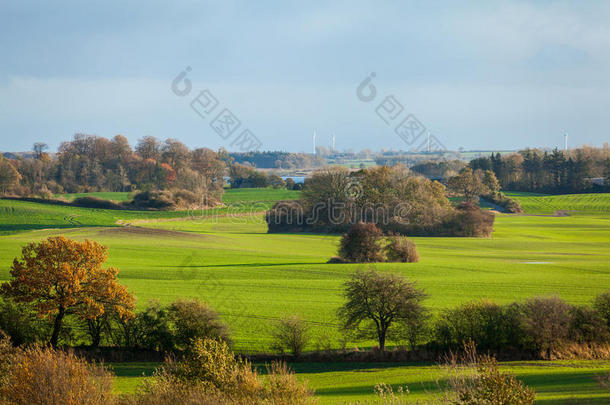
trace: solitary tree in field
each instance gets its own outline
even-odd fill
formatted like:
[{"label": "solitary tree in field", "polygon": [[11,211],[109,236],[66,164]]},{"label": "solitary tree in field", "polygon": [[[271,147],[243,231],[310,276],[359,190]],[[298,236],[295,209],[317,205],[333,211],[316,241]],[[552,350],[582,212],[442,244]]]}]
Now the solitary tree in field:
[{"label": "solitary tree in field", "polygon": [[69,315],[75,315],[84,320],[90,320],[99,317],[108,311],[116,312],[120,317],[131,317],[135,304],[134,298],[117,280],[118,269],[112,268],[101,268],[107,257],[107,248],[96,242],[87,240],[80,242],[60,236],[49,238],[38,243],[31,243],[23,247],[21,259],[15,258],[11,269],[12,281],[2,284],[1,289],[3,294],[22,302],[32,302],[38,313],[53,320],[53,327],[50,344],[56,347],[64,318]]},{"label": "solitary tree in field", "polygon": [[411,324],[417,318],[421,317],[424,312],[421,301],[427,296],[422,290],[416,288],[415,284],[408,281],[400,275],[389,273],[379,273],[373,270],[355,272],[350,280],[346,282],[345,296],[346,300],[345,304],[339,309],[338,314],[343,323],[344,329],[356,331],[359,336],[365,338],[377,338],[380,350],[385,350],[386,340],[391,327],[401,324],[405,325]]}]

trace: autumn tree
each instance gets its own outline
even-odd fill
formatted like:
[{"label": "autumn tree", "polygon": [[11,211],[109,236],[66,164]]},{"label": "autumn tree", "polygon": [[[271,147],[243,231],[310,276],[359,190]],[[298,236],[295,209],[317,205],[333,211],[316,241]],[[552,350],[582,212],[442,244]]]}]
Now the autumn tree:
[{"label": "autumn tree", "polygon": [[29,302],[33,304],[36,311],[39,315],[52,319],[53,325],[50,343],[56,348],[64,319],[67,315],[74,315],[84,320],[96,319],[107,312],[114,312],[123,317],[130,317],[135,306],[135,299],[117,280],[118,269],[101,267],[107,258],[107,248],[97,242],[88,240],[81,242],[59,236],[49,238],[38,243],[31,243],[22,248],[21,259],[15,258],[10,271],[12,280],[0,286],[2,294],[19,302]]},{"label": "autumn tree", "polygon": [[5,193],[13,187],[17,185],[21,178],[21,176],[15,167],[6,159],[0,154],[0,192]]},{"label": "autumn tree", "polygon": [[377,338],[380,350],[385,350],[385,346],[388,335],[392,326],[403,324],[408,324],[415,318],[421,317],[424,312],[421,301],[426,297],[425,293],[403,277],[392,273],[379,273],[373,270],[356,272],[345,285],[345,294],[346,302],[338,311],[339,317],[342,321],[342,326],[347,330],[355,331],[358,336],[364,338]]},{"label": "autumn tree", "polygon": [[481,179],[471,168],[467,167],[461,171],[459,175],[449,178],[448,185],[450,190],[458,194],[464,195],[465,199],[470,202],[474,202],[477,201],[480,195],[488,191],[488,188],[483,183]]},{"label": "autumn tree", "polygon": [[492,170],[485,170],[484,174],[483,183],[489,190],[491,194],[497,194],[500,190],[500,184],[495,174]]}]

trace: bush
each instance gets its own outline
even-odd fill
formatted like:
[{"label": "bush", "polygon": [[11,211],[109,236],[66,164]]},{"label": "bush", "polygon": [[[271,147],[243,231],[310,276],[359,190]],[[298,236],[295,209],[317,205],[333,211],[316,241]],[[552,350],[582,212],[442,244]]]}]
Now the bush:
[{"label": "bush", "polygon": [[[313,393],[307,389],[306,385],[298,382],[294,374],[290,372],[284,364],[276,363],[271,365],[265,378],[259,377],[248,362],[236,358],[225,343],[209,339],[196,339],[188,349],[183,359],[176,361],[168,358],[148,386],[148,395],[159,389],[172,390],[172,386],[181,391],[186,386],[191,387],[195,394],[189,394],[218,400],[214,402],[201,402],[206,403],[253,404],[309,404],[315,401],[312,397]],[[178,403],[184,403],[181,399]]]},{"label": "bush", "polygon": [[567,341],[570,328],[571,318],[570,306],[558,297],[541,297],[537,298],[532,298],[520,305],[522,316],[523,328],[530,345],[534,348],[539,351],[543,358],[549,358],[551,352],[555,350],[562,344]]},{"label": "bush", "polygon": [[197,300],[178,300],[171,304],[169,308],[169,320],[172,324],[173,344],[175,348],[182,349],[186,348],[192,339],[199,338],[206,338],[229,341],[228,327],[220,320],[219,315],[204,303]]},{"label": "bush", "polygon": [[610,327],[610,290],[597,296],[595,299],[593,306],[595,310],[601,318],[605,320],[609,329]]},{"label": "bush", "polygon": [[605,319],[602,318],[599,313],[592,308],[581,306],[576,307],[572,307],[570,315],[569,337],[571,341],[578,343],[603,343],[608,341],[610,334]]},{"label": "bush", "polygon": [[77,197],[72,201],[72,205],[89,208],[108,209],[122,209],[125,207],[113,201],[108,200],[93,196]]},{"label": "bush", "polygon": [[161,306],[156,300],[150,300],[147,307],[144,311],[136,313],[135,317],[127,319],[116,319],[114,339],[116,344],[129,347],[163,351],[172,350],[174,345],[174,340],[171,329],[168,308]]},{"label": "bush", "polygon": [[366,223],[360,222],[351,226],[347,233],[342,237],[339,252],[339,256],[351,262],[363,263],[364,262],[380,262],[385,260],[382,247],[380,243],[383,233],[376,227],[374,223]]},{"label": "bush", "polygon": [[273,349],[281,351],[282,353],[286,350],[289,350],[295,358],[299,357],[309,340],[309,328],[305,321],[298,315],[291,315],[283,318],[278,321],[272,333],[273,337]]},{"label": "bush", "polygon": [[50,334],[51,328],[48,322],[38,317],[30,305],[25,303],[17,303],[9,298],[0,298],[0,330],[4,331],[15,345],[19,345],[40,342],[47,338]]},{"label": "bush", "polygon": [[135,195],[131,204],[132,205],[138,208],[148,208],[164,210],[171,209],[175,207],[176,202],[173,195],[170,191],[145,191],[139,193]]},{"label": "bush", "polygon": [[387,260],[391,262],[406,262],[411,263],[419,261],[419,255],[415,243],[407,239],[405,236],[393,235],[389,237],[389,242],[385,249],[386,251]]},{"label": "bush", "polygon": [[50,403],[72,405],[101,405],[114,403],[117,399],[112,392],[113,383],[111,374],[102,367],[92,364],[71,354],[48,348],[33,347],[16,353],[8,372],[5,376],[0,387],[0,402],[17,405],[46,404]]},{"label": "bush", "polygon": [[493,223],[495,218],[494,214],[486,210],[482,210],[473,204],[469,203],[462,203],[458,208],[452,218],[443,223],[444,230],[443,234],[452,236],[473,237],[490,237],[493,231]]},{"label": "bush", "polygon": [[521,342],[513,338],[518,327],[517,315],[508,307],[504,308],[491,301],[478,301],[464,304],[456,308],[444,311],[435,325],[435,333],[437,341],[444,347],[453,349],[461,347],[468,342],[473,342],[478,347],[485,350],[498,350],[518,346]]},{"label": "bush", "polygon": [[303,208],[300,202],[296,201],[279,201],[273,205],[272,209],[265,213],[265,220],[267,223],[269,233],[302,231],[306,224],[305,224]]},{"label": "bush", "polygon": [[449,372],[448,385],[445,394],[446,403],[458,405],[485,405],[489,404],[506,405],[529,405],[534,403],[535,397],[534,390],[526,386],[509,373],[501,372],[495,358],[488,356],[477,356],[472,344],[466,351],[461,364],[455,359],[446,366]]}]

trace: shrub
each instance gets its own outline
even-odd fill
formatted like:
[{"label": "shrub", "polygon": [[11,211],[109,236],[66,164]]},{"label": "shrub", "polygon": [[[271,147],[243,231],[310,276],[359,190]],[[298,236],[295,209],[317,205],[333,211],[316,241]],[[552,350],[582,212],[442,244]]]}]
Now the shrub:
[{"label": "shrub", "polygon": [[71,203],[76,206],[89,208],[108,209],[121,209],[125,207],[113,201],[108,200],[93,196],[87,196],[75,198]]},{"label": "shrub", "polygon": [[452,358],[446,366],[449,375],[448,382],[445,392],[445,402],[457,405],[485,405],[489,404],[502,405],[530,405],[534,403],[535,397],[534,390],[526,386],[509,373],[501,372],[495,358],[488,356],[481,356],[477,354],[473,343],[465,346],[465,353],[461,359]]},{"label": "shrub", "polygon": [[50,334],[50,324],[44,320],[37,316],[30,304],[22,303],[17,303],[8,298],[0,298],[0,330],[3,330],[10,338],[15,345],[19,345],[38,342],[47,338]]},{"label": "shrub", "polygon": [[304,229],[305,224],[303,208],[300,202],[296,201],[279,201],[273,205],[272,209],[265,213],[265,220],[267,223],[269,233],[284,232],[289,232],[300,231]]},{"label": "shrub", "polygon": [[172,324],[173,346],[180,349],[186,348],[192,339],[199,338],[206,338],[229,341],[228,327],[220,320],[219,315],[204,303],[197,300],[178,300],[171,304],[169,308],[169,320]]},{"label": "shrub", "polygon": [[573,307],[572,306],[570,316],[569,337],[571,341],[578,343],[603,343],[608,341],[610,336],[606,322],[600,315],[599,313],[592,308],[581,306]]},{"label": "shrub", "polygon": [[295,183],[294,179],[290,178],[287,178],[285,182],[285,186],[287,190],[293,190],[295,186],[296,183]]},{"label": "shrub", "polygon": [[360,222],[351,226],[347,233],[342,237],[339,252],[339,256],[351,262],[377,262],[384,261],[383,249],[380,243],[383,233],[372,223],[366,223]]},{"label": "shrub", "polygon": [[452,218],[444,223],[445,230],[444,234],[455,236],[472,237],[490,237],[493,231],[493,224],[495,217],[493,213],[481,209],[470,203],[462,203],[458,208]]},{"label": "shrub", "polygon": [[130,347],[164,351],[172,350],[174,341],[171,328],[168,308],[161,306],[156,300],[150,300],[145,310],[140,312],[136,313],[135,317],[127,319],[115,319],[115,328],[114,339],[116,344]]},{"label": "shrub", "polygon": [[407,239],[405,236],[393,235],[389,237],[389,243],[385,246],[387,260],[391,262],[406,262],[411,263],[419,261],[419,255],[415,243]]},{"label": "shrub", "polygon": [[309,328],[305,321],[298,315],[292,315],[280,319],[275,326],[273,332],[273,348],[282,352],[285,350],[289,350],[295,358],[300,356],[304,348],[307,344],[309,340]]},{"label": "shrub", "polygon": [[555,350],[563,343],[567,340],[571,321],[571,317],[570,306],[558,297],[540,297],[536,298],[532,298],[520,305],[522,316],[522,321],[525,334],[531,345],[540,352],[543,357],[549,358],[551,352]]},{"label": "shrub", "polygon": [[600,317],[606,321],[608,327],[610,328],[610,290],[597,296],[595,299],[593,307]]},{"label": "shrub", "polygon": [[445,310],[440,317],[435,326],[435,332],[437,340],[443,346],[447,348],[459,348],[464,344],[471,341],[478,347],[485,350],[494,349],[503,349],[516,343],[510,338],[514,333],[516,321],[512,312],[490,301],[478,301],[464,304],[456,308]]},{"label": "shrub", "polygon": [[116,398],[112,392],[112,375],[101,366],[95,365],[77,357],[73,354],[46,348],[33,347],[22,351],[18,351],[14,358],[7,377],[0,387],[0,402],[17,405],[48,404],[83,405],[110,404],[115,402]]},{"label": "shrub", "polygon": [[135,195],[131,204],[132,205],[138,208],[148,208],[164,210],[171,209],[175,207],[176,202],[173,195],[170,191],[145,191],[139,193]]},{"label": "shrub", "polygon": [[173,193],[173,199],[176,206],[183,207],[191,207],[202,204],[201,199],[199,195],[189,190],[181,189],[183,190],[175,190]]}]

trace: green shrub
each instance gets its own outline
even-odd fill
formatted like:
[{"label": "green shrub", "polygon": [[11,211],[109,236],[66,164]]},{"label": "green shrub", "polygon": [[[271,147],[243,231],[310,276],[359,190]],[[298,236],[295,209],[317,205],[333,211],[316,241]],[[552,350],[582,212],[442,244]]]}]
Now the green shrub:
[{"label": "green shrub", "polygon": [[181,349],[185,349],[194,338],[207,338],[219,340],[229,341],[229,335],[227,326],[221,321],[219,315],[203,302],[195,300],[179,300],[172,303],[169,307],[169,317],[173,338],[173,347]]}]

